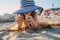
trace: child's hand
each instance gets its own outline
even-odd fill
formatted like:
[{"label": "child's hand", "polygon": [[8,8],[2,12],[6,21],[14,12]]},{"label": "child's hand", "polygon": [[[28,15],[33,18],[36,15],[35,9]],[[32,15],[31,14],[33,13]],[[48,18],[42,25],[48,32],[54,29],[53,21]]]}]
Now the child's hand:
[{"label": "child's hand", "polygon": [[32,18],[33,20],[32,16],[28,16],[25,21],[26,26],[27,25],[32,24]]}]

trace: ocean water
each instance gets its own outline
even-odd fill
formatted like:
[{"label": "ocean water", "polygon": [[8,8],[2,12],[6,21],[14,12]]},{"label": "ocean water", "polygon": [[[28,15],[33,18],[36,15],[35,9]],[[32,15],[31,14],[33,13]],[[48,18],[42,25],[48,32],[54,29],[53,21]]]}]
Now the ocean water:
[{"label": "ocean water", "polygon": [[52,29],[48,29],[44,30],[43,28],[43,30],[39,30],[39,32],[38,33],[34,32],[35,33],[31,33],[24,31],[26,32],[21,32],[13,31],[15,32],[9,31],[7,31],[7,28],[15,26],[17,24],[15,22],[11,22],[9,23],[0,23],[0,40],[60,40],[60,28]]}]

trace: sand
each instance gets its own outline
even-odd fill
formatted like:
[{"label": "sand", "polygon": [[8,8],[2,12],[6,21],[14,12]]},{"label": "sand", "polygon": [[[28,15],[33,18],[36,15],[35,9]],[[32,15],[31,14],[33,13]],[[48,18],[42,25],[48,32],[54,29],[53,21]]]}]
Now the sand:
[{"label": "sand", "polygon": [[39,32],[35,33],[37,32],[31,33],[25,31],[20,33],[21,32],[13,31],[14,32],[5,30],[10,27],[15,26],[16,23],[14,22],[10,22],[12,23],[0,23],[0,40],[60,40],[60,28],[50,29],[39,30]]}]

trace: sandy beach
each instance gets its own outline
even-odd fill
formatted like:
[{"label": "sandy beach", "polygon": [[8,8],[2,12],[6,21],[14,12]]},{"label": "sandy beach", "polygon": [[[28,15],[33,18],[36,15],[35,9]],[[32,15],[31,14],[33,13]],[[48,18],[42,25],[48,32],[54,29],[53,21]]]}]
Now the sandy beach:
[{"label": "sandy beach", "polygon": [[14,26],[15,26],[16,23],[14,22],[10,22],[12,23],[0,23],[0,40],[60,40],[60,28],[50,29],[40,30],[40,31],[36,33],[37,32],[32,33],[26,32],[22,32],[22,33],[15,31],[11,32],[13,31],[7,31],[7,28]]}]

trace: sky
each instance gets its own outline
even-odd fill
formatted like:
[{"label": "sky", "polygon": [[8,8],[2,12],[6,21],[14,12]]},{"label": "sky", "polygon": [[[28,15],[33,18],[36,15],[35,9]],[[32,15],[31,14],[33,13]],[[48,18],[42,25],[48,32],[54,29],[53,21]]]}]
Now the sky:
[{"label": "sky", "polygon": [[[2,15],[6,13],[9,13],[10,14],[14,12],[20,8],[20,2],[19,1],[21,0],[0,0],[0,15]],[[36,5],[44,8],[44,9],[48,9],[52,8],[52,5],[53,3],[55,8],[60,7],[60,0],[34,0]]]}]

